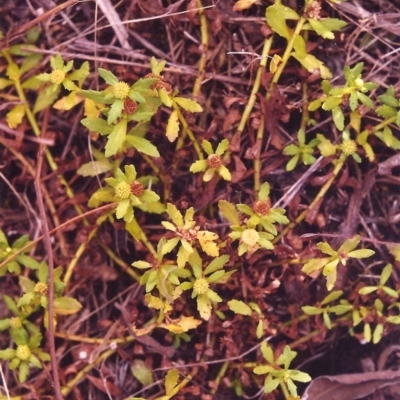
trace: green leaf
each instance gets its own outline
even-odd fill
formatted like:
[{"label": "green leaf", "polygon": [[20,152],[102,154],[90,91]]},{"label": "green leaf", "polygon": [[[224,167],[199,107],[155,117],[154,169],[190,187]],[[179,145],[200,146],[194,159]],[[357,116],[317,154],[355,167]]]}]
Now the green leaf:
[{"label": "green leaf", "polygon": [[173,110],[169,118],[166,129],[166,135],[168,139],[170,142],[174,142],[178,136],[179,130],[179,121],[178,114],[176,110]]},{"label": "green leaf", "polygon": [[203,110],[201,106],[196,102],[192,100],[186,98],[180,97],[174,97],[174,101],[181,107],[185,110],[193,113],[196,112],[202,112]]},{"label": "green leaf", "polygon": [[304,313],[308,315],[318,315],[324,312],[323,311],[323,310],[319,308],[311,306],[303,306],[301,308]]},{"label": "green leaf", "polygon": [[108,122],[100,118],[89,117],[91,118],[85,118],[81,120],[82,125],[86,126],[85,127],[91,131],[96,132],[102,135],[106,135],[110,134],[113,130],[113,126],[107,123]]},{"label": "green leaf", "polygon": [[171,395],[173,390],[176,386],[178,382],[179,377],[179,373],[177,369],[172,369],[170,370],[169,370],[166,376],[165,381],[166,394],[169,395]]},{"label": "green leaf", "polygon": [[283,153],[286,155],[291,155],[289,156],[297,155],[301,152],[299,147],[297,145],[291,144],[284,148]]},{"label": "green leaf", "polygon": [[248,315],[248,316],[252,315],[252,311],[250,307],[242,301],[236,300],[230,300],[232,301],[228,301],[228,308],[236,314],[244,315]]},{"label": "green leaf", "polygon": [[330,303],[338,299],[343,293],[343,291],[341,290],[336,290],[338,291],[334,291],[327,295],[321,303],[321,305],[329,304]]},{"label": "green leaf", "polygon": [[163,90],[162,88],[158,90],[158,94],[161,101],[166,107],[172,107],[172,100],[171,98],[164,89]]},{"label": "green leaf", "polygon": [[166,61],[164,60],[157,62],[156,58],[153,56],[150,61],[152,73],[159,76],[163,70],[166,64]]},{"label": "green leaf", "polygon": [[272,349],[271,346],[268,345],[267,342],[263,341],[261,345],[261,351],[264,357],[268,363],[273,364],[274,362],[274,354]]},{"label": "green leaf", "polygon": [[306,44],[304,40],[301,36],[300,37],[299,35],[295,37],[294,44],[293,46],[295,51],[296,57],[303,59],[307,56]]},{"label": "green leaf", "polygon": [[81,90],[80,89],[79,94],[88,99],[92,100],[96,103],[99,104],[103,104],[103,103],[107,104],[111,104],[113,100],[107,100],[105,97],[106,93],[93,90]]},{"label": "green leaf", "polygon": [[367,258],[375,254],[376,253],[372,250],[366,249],[362,249],[353,251],[347,253],[348,257],[360,259],[365,258]]},{"label": "green leaf", "polygon": [[232,204],[225,200],[219,200],[218,205],[219,209],[223,217],[232,225],[240,225],[240,220],[237,210],[236,212],[236,207]]},{"label": "green leaf", "polygon": [[[265,384],[264,389],[264,393],[270,393],[276,389],[280,383],[280,380],[278,379],[273,379],[273,380]],[[254,370],[252,371],[256,373],[256,371]]]},{"label": "green leaf", "polygon": [[285,21],[286,19],[293,20],[298,20],[300,17],[295,11],[288,7],[284,6],[280,4],[276,4],[269,6],[266,10],[266,19],[268,24],[272,30],[288,40],[290,39],[290,33]]},{"label": "green leaf", "polygon": [[[334,34],[332,33],[332,29],[328,29],[330,28],[325,24],[326,20],[318,20],[309,18],[308,21],[311,26],[318,35],[323,37],[325,39],[334,39]],[[307,26],[303,27],[306,28],[306,27]]]},{"label": "green leaf", "polygon": [[77,171],[77,174],[86,177],[90,176],[93,177],[109,171],[112,169],[112,164],[107,160],[103,160],[105,161],[92,161],[82,165],[81,166]]},{"label": "green leaf", "polygon": [[210,263],[204,271],[204,275],[207,275],[223,268],[225,264],[229,261],[229,255],[224,255],[216,258]]},{"label": "green leaf", "polygon": [[201,318],[207,321],[210,319],[211,315],[211,307],[212,309],[211,300],[205,295],[198,295],[197,298],[197,310],[199,311]]},{"label": "green leaf", "polygon": [[189,170],[190,172],[195,173],[201,172],[207,169],[208,165],[206,160],[198,160],[191,165]]},{"label": "green leaf", "polygon": [[124,108],[124,100],[120,99],[116,99],[112,104],[108,114],[107,120],[108,124],[113,124],[117,119],[121,117],[122,112]]},{"label": "green leaf", "polygon": [[372,340],[374,344],[376,344],[381,340],[383,333],[384,329],[384,325],[382,324],[378,324],[375,329],[374,331]]},{"label": "green leaf", "polygon": [[148,386],[152,384],[153,384],[154,380],[153,379],[153,372],[151,368],[142,360],[138,359],[134,359],[131,364],[131,368],[130,368],[133,376],[144,386]]},{"label": "green leaf", "polygon": [[127,121],[124,117],[116,126],[115,125],[112,131],[108,137],[107,143],[105,147],[105,156],[110,157],[116,154],[122,147],[125,141],[126,135],[127,125]]},{"label": "green leaf", "polygon": [[56,315],[69,315],[74,314],[79,311],[82,307],[81,303],[75,299],[70,297],[60,297],[54,299],[54,311]]},{"label": "green leaf", "polygon": [[333,109],[332,112],[333,121],[336,127],[339,131],[343,131],[344,127],[344,116],[342,111],[340,107],[337,107]]},{"label": "green leaf", "polygon": [[165,243],[161,250],[161,254],[164,255],[168,253],[174,249],[177,245],[180,239],[178,238],[172,238]]},{"label": "green leaf", "polygon": [[332,75],[329,69],[325,66],[323,62],[319,60],[314,56],[308,53],[305,57],[301,58],[296,55],[296,53],[291,53],[291,57],[292,56],[310,73],[314,72],[314,70],[319,69],[321,77],[324,79],[331,79]]},{"label": "green leaf", "polygon": [[98,72],[99,74],[108,85],[113,86],[117,83],[118,83],[118,79],[112,72],[102,68],[98,68]]},{"label": "green leaf", "polygon": [[144,154],[148,155],[152,157],[160,157],[160,154],[156,146],[155,146],[148,140],[147,139],[131,135],[127,135],[125,139],[128,143],[138,151]]}]

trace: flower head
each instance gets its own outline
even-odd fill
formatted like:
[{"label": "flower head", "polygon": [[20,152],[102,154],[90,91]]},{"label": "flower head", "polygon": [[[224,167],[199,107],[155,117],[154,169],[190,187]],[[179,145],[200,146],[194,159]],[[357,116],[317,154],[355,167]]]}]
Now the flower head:
[{"label": "flower head", "polygon": [[92,197],[88,204],[95,202],[94,201],[93,197],[98,197],[105,201],[117,201],[118,205],[116,211],[117,218],[122,218],[127,222],[131,222],[134,215],[133,206],[141,206],[147,203],[157,202],[159,200],[159,196],[151,190],[145,189],[142,182],[138,179],[136,179],[137,175],[135,167],[132,165],[128,165],[124,167],[125,173],[120,169],[116,170],[115,177],[110,178],[106,178],[106,182],[110,185],[114,192],[114,196],[106,196],[110,192],[107,188],[96,192]]},{"label": "flower head", "polygon": [[205,160],[199,160],[192,164],[189,170],[194,173],[205,171],[203,178],[204,181],[207,182],[211,180],[215,173],[217,173],[224,179],[228,181],[231,180],[231,175],[228,169],[224,165],[221,157],[229,146],[229,142],[226,138],[219,143],[215,152],[214,152],[210,142],[206,140],[203,140],[202,145],[203,148],[208,155],[208,158]]},{"label": "flower head", "polygon": [[289,223],[288,219],[285,215],[285,210],[281,208],[272,208],[270,197],[269,199],[270,187],[266,181],[261,187],[258,196],[258,200],[253,204],[252,208],[244,204],[238,204],[237,206],[238,210],[250,217],[246,224],[250,227],[255,227],[260,224],[265,230],[273,235],[277,235],[277,230],[274,224],[278,223],[283,224]]},{"label": "flower head", "polygon": [[224,283],[235,271],[226,272],[223,268],[229,260],[229,256],[227,255],[220,256],[216,258],[203,270],[202,261],[196,250],[190,255],[189,262],[192,268],[193,274],[189,281],[180,284],[179,288],[184,291],[192,289],[192,298],[197,298],[197,308],[202,318],[207,320],[211,317],[212,302],[221,302],[222,298],[217,293],[210,289],[210,285],[216,283]]}]

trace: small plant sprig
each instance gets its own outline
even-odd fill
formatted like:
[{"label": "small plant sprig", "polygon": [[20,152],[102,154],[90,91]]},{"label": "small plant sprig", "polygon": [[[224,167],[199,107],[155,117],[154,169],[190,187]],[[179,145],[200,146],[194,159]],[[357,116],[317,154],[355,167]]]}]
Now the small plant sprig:
[{"label": "small plant sprig", "polygon": [[191,255],[194,251],[194,247],[195,243],[199,243],[200,246],[205,253],[210,256],[215,257],[219,256],[219,249],[215,241],[219,238],[217,234],[206,230],[201,230],[194,219],[194,210],[192,207],[186,210],[184,218],[174,205],[168,202],[167,207],[167,213],[173,223],[166,221],[162,221],[162,225],[168,230],[173,233],[174,237],[166,241],[161,248],[161,254],[164,255],[169,253],[180,243],[177,255],[177,264],[179,268],[183,268]]},{"label": "small plant sprig", "polygon": [[125,172],[118,168],[115,172],[115,177],[110,177],[105,179],[109,186],[104,188],[101,188],[94,192],[88,202],[89,207],[97,207],[102,203],[117,202],[116,215],[117,219],[122,219],[128,223],[132,221],[134,217],[134,207],[139,208],[144,211],[148,211],[152,203],[157,203],[160,198],[155,192],[149,189],[145,189],[145,185],[151,178],[146,177],[142,178],[137,178],[136,168],[132,165],[127,165],[123,168]]},{"label": "small plant sprig", "polygon": [[320,142],[318,138],[312,139],[307,145],[305,142],[305,133],[303,129],[300,129],[297,135],[298,145],[292,144],[284,148],[283,152],[284,154],[293,157],[287,162],[286,169],[288,172],[294,170],[300,159],[304,165],[310,165],[314,163],[316,159],[312,154],[315,148]]},{"label": "small plant sprig", "polygon": [[223,139],[218,145],[216,151],[214,152],[211,144],[209,141],[205,140],[202,141],[202,146],[204,150],[208,156],[206,160],[199,160],[193,163],[190,168],[190,172],[194,173],[206,171],[203,176],[203,181],[207,182],[211,180],[216,173],[221,176],[224,180],[229,181],[231,180],[231,175],[228,169],[223,164],[221,157],[227,149],[229,145],[229,141],[227,139]]},{"label": "small plant sprig", "polygon": [[225,283],[235,271],[234,270],[227,272],[223,269],[225,265],[229,260],[229,256],[227,255],[219,256],[209,263],[206,268],[203,269],[203,262],[196,250],[190,256],[188,260],[193,272],[193,275],[189,281],[184,282],[179,285],[179,289],[184,291],[192,289],[192,298],[196,298],[197,302],[197,308],[201,316],[204,320],[208,320],[211,316],[212,302],[222,302],[222,298],[214,291],[210,287],[211,284],[221,283]]},{"label": "small plant sprig", "polygon": [[318,302],[316,306],[304,306],[301,308],[304,313],[308,315],[321,315],[322,313],[324,323],[327,329],[331,329],[332,325],[331,318],[329,314],[331,313],[337,316],[342,315],[352,310],[352,306],[348,304],[329,305],[339,299],[343,294],[342,290],[330,292],[319,304]]},{"label": "small plant sprig", "polygon": [[323,253],[329,255],[329,257],[317,258],[313,258],[307,261],[303,266],[302,271],[307,274],[313,276],[317,273],[318,274],[321,269],[323,274],[327,279],[327,289],[331,290],[336,282],[337,274],[337,267],[339,263],[345,266],[349,258],[353,258],[360,259],[372,256],[375,252],[369,249],[364,249],[354,250],[358,245],[360,241],[360,237],[357,235],[349,239],[348,239],[341,245],[337,251],[333,250],[331,246],[325,242],[318,243],[316,247]]},{"label": "small plant sprig", "polygon": [[297,388],[294,381],[303,382],[303,383],[311,381],[311,377],[306,373],[293,369],[289,369],[291,363],[298,353],[292,350],[288,345],[285,346],[282,353],[279,357],[275,358],[272,348],[264,341],[261,345],[261,351],[265,359],[268,363],[268,365],[259,365],[254,368],[253,372],[258,375],[262,375],[267,374],[264,384],[264,393],[270,393],[276,389],[280,385],[284,393],[289,392],[292,397],[297,398]]},{"label": "small plant sprig", "polygon": [[[29,251],[29,247],[27,249],[17,255],[11,260],[2,268],[0,270],[0,277],[5,275],[7,271],[11,273],[16,273],[18,276],[21,272],[20,264],[28,268],[33,269],[38,269],[39,263],[35,259],[25,254]],[[29,238],[27,235],[23,235],[20,237],[11,245],[9,243],[6,236],[2,230],[0,230],[0,262],[7,259],[12,255],[18,252],[29,242]]]},{"label": "small plant sprig", "polygon": [[0,350],[0,360],[10,360],[9,368],[12,370],[18,369],[19,373],[18,376],[18,380],[22,383],[26,381],[31,365],[39,369],[42,369],[42,362],[48,362],[50,358],[49,354],[42,351],[39,346],[42,340],[42,336],[40,332],[38,332],[29,336],[25,329],[11,332],[12,339],[16,345],[16,349],[8,348],[10,349]]},{"label": "small plant sprig", "polygon": [[346,81],[345,85],[342,87],[332,87],[328,80],[323,80],[322,85],[324,95],[320,98],[311,102],[309,106],[309,111],[314,111],[320,107],[327,111],[332,111],[333,122],[338,130],[343,131],[344,127],[344,115],[342,108],[348,105],[351,111],[355,112],[360,103],[373,110],[374,106],[372,99],[365,94],[379,86],[372,82],[364,82],[361,75],[364,65],[362,62],[352,68],[345,66],[343,71]]},{"label": "small plant sprig", "polygon": [[[231,224],[230,229],[233,231],[228,235],[232,241],[239,240],[238,254],[242,256],[245,252],[250,255],[261,248],[272,251],[274,247],[272,241],[277,234],[276,223],[285,224],[290,223],[285,214],[285,210],[280,208],[272,208],[269,196],[270,191],[270,187],[268,183],[263,183],[257,195],[257,200],[252,207],[242,204],[235,205],[223,200],[218,202],[219,209],[223,217]],[[246,215],[246,219],[242,222],[241,218],[237,210]],[[263,232],[256,229],[259,226],[267,232]]]}]

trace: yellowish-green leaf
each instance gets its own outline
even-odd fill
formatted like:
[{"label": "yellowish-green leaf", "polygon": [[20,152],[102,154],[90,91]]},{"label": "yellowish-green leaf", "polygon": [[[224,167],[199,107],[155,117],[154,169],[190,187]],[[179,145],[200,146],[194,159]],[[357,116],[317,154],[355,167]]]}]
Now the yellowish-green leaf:
[{"label": "yellowish-green leaf", "polygon": [[8,126],[12,129],[14,129],[20,125],[25,115],[25,105],[23,104],[19,104],[15,106],[7,113],[6,119]]},{"label": "yellowish-green leaf", "polygon": [[140,359],[134,359],[131,366],[131,371],[134,377],[144,386],[148,386],[152,384],[154,382],[153,377],[152,369],[148,367],[144,361]]},{"label": "yellowish-green leaf", "polygon": [[237,211],[235,205],[232,204],[225,200],[219,200],[218,205],[219,209],[223,217],[232,225],[240,225],[240,219]]},{"label": "yellowish-green leaf", "polygon": [[291,53],[292,56],[299,61],[302,66],[310,73],[314,72],[314,70],[319,69],[321,77],[324,79],[331,79],[332,75],[329,69],[325,66],[323,62],[319,60],[314,56],[310,54],[308,54],[303,58],[298,57],[295,53]]},{"label": "yellowish-green leaf", "polygon": [[197,328],[202,322],[201,320],[198,320],[193,317],[182,317],[177,320],[172,320],[171,323],[165,325],[165,328],[169,330],[170,332],[177,333],[177,334],[189,331],[189,330]]},{"label": "yellowish-green leaf", "polygon": [[194,112],[202,112],[203,110],[201,106],[197,102],[186,98],[180,97],[174,97],[174,101],[181,107],[185,110],[193,113]]},{"label": "yellowish-green leaf", "polygon": [[74,314],[79,311],[82,307],[81,303],[75,299],[70,297],[62,297],[58,298],[54,298],[54,311],[56,315],[69,315]]},{"label": "yellowish-green leaf", "polygon": [[268,24],[272,30],[288,40],[290,39],[290,33],[288,28],[286,24],[286,19],[294,20],[298,20],[299,16],[294,10],[289,7],[279,4],[275,4],[268,7],[266,11],[266,19]]},{"label": "yellowish-green leaf", "polygon": [[165,383],[166,393],[167,395],[171,395],[173,390],[176,386],[178,382],[179,377],[179,373],[177,369],[173,369],[169,371],[168,372],[165,379]]},{"label": "yellowish-green leaf", "polygon": [[230,310],[234,312],[236,314],[245,315],[249,316],[252,315],[252,311],[250,307],[242,301],[238,300],[232,300],[228,302],[228,306]]},{"label": "yellowish-green leaf", "polygon": [[236,2],[233,7],[233,11],[237,12],[246,9],[250,8],[253,4],[257,2],[259,0],[240,0]]},{"label": "yellowish-green leaf", "polygon": [[108,137],[107,143],[105,147],[105,153],[106,157],[110,157],[116,154],[122,147],[125,141],[126,135],[127,125],[127,121],[124,117],[114,128]]},{"label": "yellowish-green leaf", "polygon": [[160,99],[164,105],[170,108],[171,106],[172,108],[172,101],[170,97],[165,90],[161,88],[161,89],[158,90],[158,94]]},{"label": "yellowish-green leaf", "polygon": [[160,310],[164,308],[164,303],[161,299],[150,294],[146,294],[145,297],[145,301],[148,307]]},{"label": "yellowish-green leaf", "polygon": [[178,114],[176,110],[173,110],[168,120],[166,131],[166,135],[168,139],[170,142],[174,142],[178,136],[179,130],[179,123]]}]

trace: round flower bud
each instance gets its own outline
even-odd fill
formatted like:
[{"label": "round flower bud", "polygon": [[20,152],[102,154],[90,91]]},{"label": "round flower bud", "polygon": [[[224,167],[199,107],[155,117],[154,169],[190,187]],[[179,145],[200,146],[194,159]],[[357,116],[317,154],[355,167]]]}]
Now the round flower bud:
[{"label": "round flower bud", "polygon": [[136,180],[130,183],[130,193],[138,198],[143,194],[144,188],[142,183]]},{"label": "round flower bud", "polygon": [[50,75],[50,82],[54,84],[61,84],[65,78],[65,74],[66,75],[64,71],[60,69],[58,69],[53,71],[52,71]]},{"label": "round flower bud", "polygon": [[264,216],[268,214],[271,208],[271,202],[269,198],[266,200],[259,200],[254,203],[253,207],[253,211],[257,214],[261,216]]},{"label": "round flower bud", "polygon": [[260,237],[258,232],[254,229],[250,228],[252,229],[247,229],[243,231],[241,238],[241,241],[247,245],[250,246],[255,246],[257,243]]},{"label": "round flower bud", "polygon": [[20,317],[14,317],[10,318],[10,325],[11,329],[18,329],[22,327],[22,322]]},{"label": "round flower bud", "polygon": [[48,285],[46,283],[42,282],[38,282],[35,286],[34,288],[34,292],[40,294],[42,296],[46,296],[48,293]]},{"label": "round flower bud", "polygon": [[21,345],[17,347],[16,352],[16,357],[22,361],[28,361],[31,355],[31,351],[28,345]]},{"label": "round flower bud", "polygon": [[138,106],[138,104],[133,100],[128,97],[124,100],[124,112],[129,115],[134,113],[136,110]]},{"label": "round flower bud", "polygon": [[355,86],[359,89],[361,89],[364,85],[364,83],[362,79],[361,78],[357,78],[356,80],[355,78]]},{"label": "round flower bud", "polygon": [[345,155],[349,156],[355,153],[357,149],[357,146],[355,141],[350,139],[346,139],[348,140],[344,140],[341,146],[341,149]]},{"label": "round flower bud", "polygon": [[127,199],[128,199],[131,193],[131,189],[129,184],[125,182],[119,182],[116,186],[114,190],[115,190],[115,194],[120,200]]},{"label": "round flower bud", "polygon": [[207,159],[207,164],[209,168],[217,169],[218,168],[222,166],[222,161],[220,156],[216,154],[211,154],[213,155],[209,155]]},{"label": "round flower bud", "polygon": [[195,281],[193,285],[193,290],[197,295],[205,294],[209,288],[209,284],[207,280],[204,278],[200,278]]},{"label": "round flower bud", "polygon": [[126,99],[128,96],[130,89],[129,85],[126,83],[122,81],[118,82],[113,86],[113,93],[115,98],[120,99]]}]

